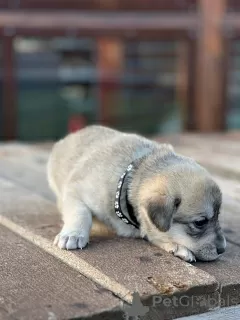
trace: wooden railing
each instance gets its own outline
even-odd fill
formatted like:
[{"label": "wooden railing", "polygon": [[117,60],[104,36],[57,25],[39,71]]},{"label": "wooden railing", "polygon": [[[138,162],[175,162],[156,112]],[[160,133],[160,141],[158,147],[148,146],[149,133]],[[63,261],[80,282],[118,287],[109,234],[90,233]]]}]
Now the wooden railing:
[{"label": "wooden railing", "polygon": [[118,10],[131,11],[129,10],[138,11],[150,11],[154,10],[161,11],[170,11],[195,9],[197,4],[196,0],[147,0],[149,1],[141,0],[77,0],[67,0],[69,1],[61,0],[18,0],[20,1],[12,0],[1,0],[0,5],[0,9],[41,9],[74,10],[84,10],[107,11]]},{"label": "wooden railing", "polygon": [[[117,78],[121,72],[121,67],[124,56],[122,48],[125,41],[130,39],[169,39],[182,40],[187,46],[179,51],[179,56],[181,57],[180,68],[184,84],[180,83],[178,91],[185,101],[187,106],[187,118],[185,122],[185,129],[197,130],[207,132],[225,130],[226,106],[226,88],[228,49],[229,42],[240,36],[240,13],[232,11],[240,9],[239,1],[215,0],[187,0],[183,1],[169,0],[130,0],[87,0],[70,0],[66,1],[58,0],[0,0],[0,20],[0,38],[3,50],[2,64],[3,68],[3,94],[4,138],[13,140],[16,136],[16,82],[14,62],[13,41],[15,36],[44,36],[48,37],[57,36],[88,36],[96,38],[98,45],[98,69],[100,77],[101,100],[103,115],[111,102],[109,98],[109,88],[105,92],[106,73]],[[114,62],[107,59],[105,47],[114,47],[115,53]]]}]

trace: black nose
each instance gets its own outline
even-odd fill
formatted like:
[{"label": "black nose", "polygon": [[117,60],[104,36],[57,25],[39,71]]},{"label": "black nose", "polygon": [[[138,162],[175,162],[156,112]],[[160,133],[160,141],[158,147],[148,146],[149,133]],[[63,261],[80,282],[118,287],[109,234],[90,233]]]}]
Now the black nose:
[{"label": "black nose", "polygon": [[219,255],[225,252],[226,246],[226,240],[224,236],[222,231],[220,229],[217,234],[216,242],[217,252]]},{"label": "black nose", "polygon": [[217,253],[220,254],[221,254],[225,252],[225,248],[224,247],[221,247],[217,248]]}]

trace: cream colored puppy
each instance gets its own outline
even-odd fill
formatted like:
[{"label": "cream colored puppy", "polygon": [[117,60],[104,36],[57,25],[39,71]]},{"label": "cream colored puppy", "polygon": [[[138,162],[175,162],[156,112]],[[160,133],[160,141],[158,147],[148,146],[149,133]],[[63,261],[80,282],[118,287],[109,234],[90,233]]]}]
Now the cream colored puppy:
[{"label": "cream colored puppy", "polygon": [[222,198],[220,190],[207,171],[199,165],[192,159],[176,154],[171,146],[154,142],[138,135],[125,133],[99,126],[90,126],[57,142],[53,148],[48,164],[48,183],[56,195],[58,207],[62,215],[64,224],[62,229],[55,239],[55,244],[64,249],[72,249],[83,248],[87,245],[92,225],[92,217],[94,216],[116,231],[118,235],[128,237],[142,237],[161,248],[185,260],[191,262],[197,259],[208,261],[216,259],[225,250],[226,242],[218,221]]}]

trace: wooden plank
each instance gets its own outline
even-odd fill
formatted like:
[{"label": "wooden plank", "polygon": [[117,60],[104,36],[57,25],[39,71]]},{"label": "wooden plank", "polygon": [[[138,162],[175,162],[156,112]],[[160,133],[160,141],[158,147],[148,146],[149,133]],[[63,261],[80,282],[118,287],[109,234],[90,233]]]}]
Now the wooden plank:
[{"label": "wooden plank", "polygon": [[46,177],[47,172],[46,165],[49,153],[23,144],[17,144],[7,144],[0,147],[0,176],[8,179],[34,192],[51,201],[54,201],[55,197],[49,188]]},{"label": "wooden plank", "polygon": [[51,148],[48,147],[48,150],[44,150],[42,147],[40,148],[33,145],[33,146],[22,143],[5,143],[1,145],[0,146],[0,159],[4,159],[17,162],[18,163],[22,163],[28,165],[30,170],[35,169],[41,172],[41,173],[46,170],[46,165],[49,155]]},{"label": "wooden plank", "polygon": [[232,154],[240,151],[240,131],[231,131],[224,133],[200,133],[188,132],[179,134],[175,134],[164,136],[157,136],[151,137],[155,140],[159,141],[160,143],[164,143],[167,141],[176,147],[191,147],[195,148],[198,147],[199,149],[204,148],[215,152],[220,151],[225,154],[228,153]]},{"label": "wooden plank", "polygon": [[[49,242],[59,230],[59,220],[53,205],[36,195],[15,185],[7,180],[0,179],[1,204],[0,209],[0,213],[6,220],[12,222],[11,228],[25,236],[30,233],[40,237],[41,244],[47,242],[47,248],[44,244],[44,248],[51,251],[56,256],[67,261],[69,265],[74,266],[79,265],[78,270],[98,283],[99,279],[95,273],[91,273],[91,268],[81,269],[86,264],[95,268],[101,273],[101,284],[106,277],[111,280],[104,282],[108,289],[117,294],[115,289],[116,283],[122,288],[126,288],[130,292],[137,290],[147,304],[152,305],[152,301],[153,295],[166,294],[166,289],[172,297],[172,295],[185,295],[185,290],[190,289],[199,297],[212,297],[218,300],[219,292],[217,291],[218,285],[214,279],[196,269],[192,266],[153,246],[142,240],[116,238],[101,240],[95,237],[91,238],[91,242],[86,250],[71,252],[66,252],[52,246]],[[184,315],[208,310],[208,304],[202,307],[195,303],[189,308],[178,309],[175,305],[168,308],[159,304],[157,311],[159,315],[164,315],[164,319],[172,319],[173,315]],[[32,237],[28,238],[37,243],[39,242]],[[1,223],[5,225],[6,221],[0,219]],[[156,309],[152,308],[153,316],[156,312]],[[10,227],[10,222],[6,223]]]},{"label": "wooden plank", "polygon": [[[114,317],[121,316],[120,307],[120,300],[115,297],[109,292],[98,286],[68,266],[12,232],[0,225],[0,235],[1,249],[0,247],[1,261],[0,286],[1,286],[0,315],[1,319],[30,319],[34,320],[41,319],[69,319],[78,318],[85,319],[95,315],[104,315],[109,317]],[[113,313],[109,312],[115,308],[117,310]]]},{"label": "wooden plank", "polygon": [[186,147],[181,147],[179,148],[175,148],[177,152],[193,158],[198,162],[211,171],[216,173],[225,177],[232,178],[240,179],[240,177],[239,156],[235,155],[229,155],[215,152],[215,153],[210,152],[206,150],[199,149],[196,147],[195,149]]},{"label": "wooden plank", "polygon": [[221,285],[221,289],[222,307],[228,307],[228,306],[240,304],[240,277],[239,273],[240,253],[240,246],[238,245],[232,244],[228,242],[226,251],[223,256],[219,260],[206,264],[199,262],[196,263],[196,266],[201,269],[215,277]]},{"label": "wooden plank", "polygon": [[189,146],[196,147],[196,144],[200,148],[207,149],[212,152],[219,152],[227,154],[240,154],[240,134],[235,133],[219,134],[185,134],[173,137],[173,142],[180,145],[185,146]]},{"label": "wooden plank", "polygon": [[200,32],[198,40],[197,67],[195,106],[195,119],[196,129],[203,132],[216,131],[224,130],[224,103],[223,99],[225,95],[224,92],[224,76],[225,69],[223,67],[225,64],[225,53],[223,36],[221,27],[226,7],[226,0],[200,0],[200,7],[202,20]]},{"label": "wooden plank", "polygon": [[73,33],[77,35],[100,36],[108,36],[112,35],[131,38],[137,36],[149,36],[154,35],[160,37],[163,35],[173,35],[178,36],[186,34],[188,30],[194,30],[198,22],[198,18],[196,14],[184,13],[180,15],[174,13],[170,14],[156,13],[134,13],[126,12],[122,13],[116,12],[108,13],[82,12],[64,12],[54,11],[50,12],[42,11],[31,11],[31,15],[24,11],[15,11],[11,10],[0,14],[0,32],[7,29],[11,30],[16,34],[30,34],[35,35],[39,33],[44,33],[48,35]]},{"label": "wooden plank", "polygon": [[[149,275],[158,282],[163,289],[163,284],[171,288],[174,280],[174,270],[177,270],[177,274],[178,280],[183,266],[182,264],[176,266],[174,258],[142,241],[129,239],[109,238],[104,241],[96,237],[92,237],[91,243],[88,249],[81,252],[73,253],[78,257],[82,258],[90,264],[95,266],[109,277],[115,281],[119,282],[130,290],[134,289],[140,292],[143,297],[154,292],[147,280]],[[239,252],[240,242],[239,230],[240,226],[240,218],[239,214],[240,208],[239,199],[239,181],[221,177],[214,175],[213,177],[219,184],[223,192],[223,211],[221,215],[221,221],[228,240],[228,245],[226,253],[217,261],[209,263],[199,263],[195,265],[202,269],[216,278],[221,285],[221,297],[226,305],[232,305],[236,303],[240,303],[240,281],[239,272],[240,256]],[[22,189],[7,181],[2,179],[0,183],[1,204],[0,209],[3,215],[18,225],[30,230],[35,234],[51,240],[58,231],[60,227],[60,221],[54,206],[40,197],[26,190]],[[32,159],[30,162],[30,170],[35,177],[36,185],[38,180],[36,172],[39,172],[36,167],[43,164],[34,163],[34,159],[38,157],[31,157],[31,148],[24,148],[20,154],[25,154],[26,159]],[[180,310],[170,308],[164,309],[162,305],[159,305],[158,314],[162,314],[165,320],[174,317],[179,316],[179,311],[183,315],[187,310],[178,311]],[[194,139],[184,140],[189,142],[187,146],[191,154],[194,147]],[[195,295],[206,304],[205,297],[200,295],[201,290]],[[8,147],[8,155],[13,155],[9,164],[11,168],[14,155],[13,150],[10,152]],[[213,300],[218,303],[219,296],[212,296]],[[35,153],[41,152],[38,148],[32,147]],[[209,153],[207,157],[212,158],[215,152]],[[226,148],[228,148],[228,142],[223,139]],[[182,280],[185,283],[189,283],[187,278]],[[210,149],[211,143],[205,145]],[[238,144],[235,140],[235,147],[238,148]],[[199,139],[196,144],[200,143],[203,140]],[[146,299],[147,304],[153,302]],[[222,155],[217,157],[220,158],[224,155],[224,148]],[[187,273],[187,269],[184,269],[183,273]],[[195,313],[201,310],[196,311],[196,306],[194,306]],[[24,158],[20,165],[24,164]],[[107,265],[105,261],[110,261]],[[138,273],[134,272],[137,268]],[[171,269],[171,264],[174,269]],[[194,277],[196,281],[196,275]]]},{"label": "wooden plank", "polygon": [[29,190],[38,194],[52,202],[55,201],[55,196],[50,189],[47,182],[46,177],[46,171],[44,170],[42,171],[34,169],[31,169],[27,163],[26,164],[12,160],[6,159],[0,159],[0,177],[8,179],[16,183]]},{"label": "wooden plank", "polygon": [[3,75],[2,80],[3,84],[3,100],[2,104],[3,112],[3,138],[9,140],[15,139],[17,134],[17,121],[16,98],[16,83],[15,72],[16,68],[15,67],[14,54],[13,41],[13,37],[9,35],[5,35],[2,40],[2,61]]},{"label": "wooden plank", "polygon": [[178,136],[154,138],[161,143],[166,142],[170,143],[175,147],[176,152],[193,158],[201,164],[211,171],[227,178],[236,179],[240,179],[240,165],[239,167],[240,144],[238,141],[238,134],[236,140],[232,142],[231,138],[224,139],[225,135],[214,136],[206,135],[178,135]]},{"label": "wooden plank", "polygon": [[221,224],[226,235],[227,239],[229,242],[240,246],[240,236],[239,232],[240,224],[240,218],[239,214],[240,210],[240,182],[224,178],[219,177],[214,175],[213,177],[220,187],[222,191],[223,195],[223,204],[222,213],[220,217]]}]

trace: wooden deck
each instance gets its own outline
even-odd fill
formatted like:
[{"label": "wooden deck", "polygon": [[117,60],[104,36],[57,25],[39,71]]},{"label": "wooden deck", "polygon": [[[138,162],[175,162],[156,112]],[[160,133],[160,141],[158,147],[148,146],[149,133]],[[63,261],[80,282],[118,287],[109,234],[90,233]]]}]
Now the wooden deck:
[{"label": "wooden deck", "polygon": [[0,239],[1,243],[0,282],[1,287],[0,300],[0,319],[48,319],[52,320],[65,319],[123,319],[125,302],[130,304],[134,290],[139,293],[144,304],[151,308],[143,319],[171,319],[206,312],[216,308],[234,306],[240,304],[240,163],[240,133],[217,135],[187,135],[157,138],[160,141],[171,142],[179,153],[193,157],[210,170],[223,192],[223,208],[221,218],[228,243],[226,252],[217,262],[188,264],[141,240],[125,239],[107,235],[101,239],[95,235],[86,250],[70,252],[63,251],[53,246],[52,241],[61,224],[54,202],[54,198],[47,186],[45,168],[49,152],[50,144],[31,145],[16,143],[0,144]]}]

